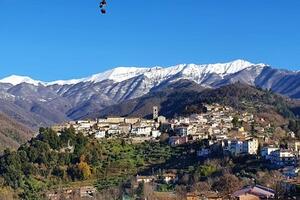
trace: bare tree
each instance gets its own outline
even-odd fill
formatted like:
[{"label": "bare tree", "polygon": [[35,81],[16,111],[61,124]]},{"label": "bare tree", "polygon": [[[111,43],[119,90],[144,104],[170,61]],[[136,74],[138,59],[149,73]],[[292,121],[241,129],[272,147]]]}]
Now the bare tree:
[{"label": "bare tree", "polygon": [[192,188],[192,192],[193,192],[199,195],[200,194],[205,194],[209,192],[210,190],[211,192],[211,186],[212,188],[211,181],[209,180],[205,181],[201,181],[194,184]]},{"label": "bare tree", "polygon": [[228,198],[230,198],[232,193],[239,189],[243,186],[241,180],[240,182],[239,178],[232,174],[226,173],[222,177],[221,176],[219,180],[215,182],[213,188],[218,191],[222,193],[222,194]]},{"label": "bare tree", "polygon": [[152,187],[155,187],[151,184],[146,183],[148,184],[144,184],[144,189],[143,187],[144,191],[144,198],[148,200],[153,200],[155,199],[154,194],[154,188]]},{"label": "bare tree", "polygon": [[182,185],[178,185],[177,187],[176,185],[175,191],[176,195],[176,199],[180,200],[184,200],[186,197],[187,191],[186,187]]},{"label": "bare tree", "polygon": [[257,173],[256,177],[257,177],[256,179],[258,183],[267,187],[269,187],[275,190],[279,181],[280,183],[284,178],[284,177],[279,171],[275,170],[272,171],[260,172]]}]

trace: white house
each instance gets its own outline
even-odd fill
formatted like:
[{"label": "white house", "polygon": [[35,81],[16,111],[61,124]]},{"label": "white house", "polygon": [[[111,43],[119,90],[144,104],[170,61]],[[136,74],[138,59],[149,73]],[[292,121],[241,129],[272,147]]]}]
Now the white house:
[{"label": "white house", "polygon": [[267,147],[263,147],[260,153],[263,158],[268,159],[268,158],[271,153],[272,152],[278,150],[279,150],[279,148],[270,146],[265,146]]},{"label": "white house", "polygon": [[95,138],[98,139],[105,138],[106,131],[99,131],[95,133]]},{"label": "white house", "polygon": [[157,138],[158,137],[162,134],[161,133],[159,130],[152,130],[151,134],[153,138]]},{"label": "white house", "polygon": [[243,146],[243,151],[244,153],[252,155],[256,155],[258,150],[258,144],[259,146],[258,139],[254,138],[244,141]]},{"label": "white house", "polygon": [[136,180],[139,184],[141,182],[148,183],[153,182],[156,178],[153,176],[141,176],[137,175],[136,178]]},{"label": "white house", "polygon": [[108,135],[117,135],[121,133],[120,129],[110,129],[107,131]]},{"label": "white house", "polygon": [[216,140],[220,141],[228,139],[226,138],[228,137],[224,134],[219,134],[215,135]]},{"label": "white house", "polygon": [[236,155],[235,156],[240,154],[243,153],[243,141],[238,140],[234,140],[232,141],[231,142],[230,147],[230,151],[232,155]]},{"label": "white house", "polygon": [[131,130],[131,133],[137,135],[141,135],[150,136],[152,131],[152,127],[146,126],[148,127],[136,127]]},{"label": "white house", "polygon": [[180,122],[178,123],[185,124],[189,124],[190,122],[189,118],[187,117],[179,117],[178,121]]},{"label": "white house", "polygon": [[97,123],[86,121],[78,121],[77,124],[78,125],[77,129],[78,131],[83,130],[89,130],[92,126],[96,124]]},{"label": "white house", "polygon": [[300,141],[294,141],[289,143],[288,144],[288,148],[293,151],[299,152],[300,150]]},{"label": "white house", "polygon": [[175,131],[176,134],[180,136],[184,136],[188,135],[189,126],[183,125],[185,126],[181,125],[183,126],[177,126],[174,131]]},{"label": "white house", "polygon": [[296,160],[296,156],[290,151],[280,149],[282,150],[277,150],[270,153],[269,158],[271,162],[272,163],[278,166],[285,166],[294,165]]},{"label": "white house", "polygon": [[223,145],[223,149],[225,150],[229,150],[232,155],[236,156],[242,154],[248,154],[253,155],[257,154],[258,148],[258,140],[255,138],[250,138],[252,139],[244,140],[234,140],[228,141]]},{"label": "white house", "polygon": [[127,117],[129,118],[125,118],[125,123],[128,124],[134,124],[140,122],[141,119],[136,117]]},{"label": "white house", "polygon": [[165,123],[166,121],[166,117],[162,116],[159,116],[157,119],[158,122],[161,123]]},{"label": "white house", "polygon": [[174,173],[165,173],[164,175],[163,173],[163,178],[166,183],[174,182],[177,181],[177,175]]}]

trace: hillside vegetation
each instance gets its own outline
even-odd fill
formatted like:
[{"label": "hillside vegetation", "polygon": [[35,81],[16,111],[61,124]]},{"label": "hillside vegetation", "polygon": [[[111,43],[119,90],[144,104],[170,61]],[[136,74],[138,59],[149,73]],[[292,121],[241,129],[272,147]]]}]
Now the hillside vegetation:
[{"label": "hillside vegetation", "polygon": [[5,148],[9,147],[10,148],[17,149],[20,145],[24,143],[28,140],[33,136],[33,131],[28,128],[22,125],[3,114],[1,112],[0,114],[0,151],[2,152]]},{"label": "hillside vegetation", "polygon": [[23,145],[16,151],[5,150],[4,154],[0,159],[0,175],[4,180],[0,188],[9,187],[13,189],[23,199],[37,200],[44,199],[40,196],[46,191],[62,186],[66,187],[79,181],[88,181],[89,184],[93,184],[100,190],[111,188],[117,186],[132,176],[142,171],[146,170],[149,166],[166,162],[170,158],[175,155],[176,151],[172,150],[168,145],[160,143],[152,143],[132,144],[121,139],[104,140],[100,141],[76,133],[72,128],[64,130],[60,135],[50,129],[41,128],[39,136],[31,140],[26,144]]}]

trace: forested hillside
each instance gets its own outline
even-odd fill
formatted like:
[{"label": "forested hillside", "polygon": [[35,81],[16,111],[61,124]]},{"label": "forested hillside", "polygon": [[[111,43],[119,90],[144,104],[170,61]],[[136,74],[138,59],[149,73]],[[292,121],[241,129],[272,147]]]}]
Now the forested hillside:
[{"label": "forested hillside", "polygon": [[261,113],[274,111],[276,113],[283,116],[285,118],[295,118],[298,114],[300,105],[298,101],[289,99],[274,93],[272,91],[260,89],[255,87],[240,83],[237,83],[225,86],[215,89],[204,89],[199,85],[192,82],[189,86],[186,82],[184,88],[176,87],[166,88],[161,91],[155,91],[136,99],[130,100],[124,102],[107,108],[98,113],[93,113],[91,116],[95,117],[112,115],[131,116],[137,116],[144,117],[151,116],[153,106],[156,105],[160,107],[160,114],[168,117],[172,117],[176,115],[181,115],[190,114],[196,112],[203,112],[203,104],[210,103],[219,103],[225,105],[227,105],[239,110],[247,110],[256,113]]},{"label": "forested hillside", "polygon": [[172,157],[176,155],[176,151],[172,150],[168,145],[159,143],[144,143],[134,145],[127,141],[120,139],[98,141],[80,134],[76,134],[72,128],[63,131],[60,135],[50,129],[41,128],[39,136],[29,141],[28,143],[23,145],[16,151],[5,150],[4,154],[0,159],[0,175],[4,180],[0,188],[9,187],[23,199],[38,200],[43,199],[45,192],[59,186],[69,186],[70,183],[76,184],[77,181],[86,181],[92,185],[96,185],[100,190],[112,188],[118,186],[133,175],[147,169],[151,165],[163,163]]},{"label": "forested hillside", "polygon": [[5,115],[1,113],[0,114],[0,151],[2,151],[6,148],[8,147],[14,149],[18,148],[20,144],[23,144],[33,136],[33,131],[26,127],[11,119]]}]

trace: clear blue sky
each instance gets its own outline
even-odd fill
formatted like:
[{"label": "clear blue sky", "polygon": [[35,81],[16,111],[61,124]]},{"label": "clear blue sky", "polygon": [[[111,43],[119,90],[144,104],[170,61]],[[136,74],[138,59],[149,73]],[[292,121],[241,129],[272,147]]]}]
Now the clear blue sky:
[{"label": "clear blue sky", "polygon": [[46,81],[82,77],[103,71],[118,66],[151,66],[158,65],[167,66],[182,63],[206,63],[225,62],[240,58],[255,62],[264,62],[280,68],[293,69],[300,69],[300,0],[107,0],[109,6],[107,15],[100,15],[98,7],[99,0],[0,0],[0,78],[11,74],[26,75]]}]

